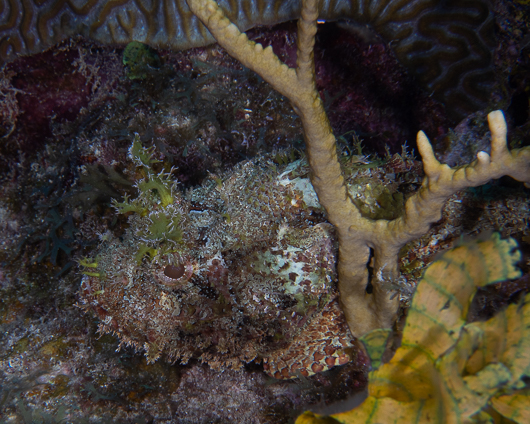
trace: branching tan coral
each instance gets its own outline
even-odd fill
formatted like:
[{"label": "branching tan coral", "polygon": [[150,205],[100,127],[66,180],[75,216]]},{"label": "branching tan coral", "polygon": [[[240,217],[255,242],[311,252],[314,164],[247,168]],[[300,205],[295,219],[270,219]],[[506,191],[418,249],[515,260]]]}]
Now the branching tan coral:
[{"label": "branching tan coral", "polygon": [[[423,159],[426,177],[419,191],[407,201],[404,216],[391,221],[364,219],[348,193],[337,157],[335,138],[316,87],[313,54],[318,14],[318,0],[304,0],[298,30],[297,68],[293,69],[282,63],[270,47],[264,48],[251,40],[228,20],[214,0],[187,0],[191,10],[206,25],[220,45],[243,64],[256,72],[291,101],[302,121],[308,159],[312,173],[311,181],[331,223],[337,227],[339,242],[339,285],[342,307],[353,335],[360,336],[375,328],[391,326],[397,310],[398,297],[383,284],[383,280],[398,279],[398,251],[407,243],[425,233],[431,224],[440,219],[442,207],[447,198],[458,190],[483,184],[492,179],[507,175],[530,185],[530,147],[509,152],[506,145],[506,125],[501,111],[492,112],[488,117],[492,138],[491,156],[484,152],[478,153],[476,161],[464,167],[454,169],[439,163],[435,158],[430,143],[423,132],[418,133],[418,147]],[[369,295],[366,290],[369,280],[368,266],[371,248],[373,252],[374,277],[371,282],[373,290]]]}]

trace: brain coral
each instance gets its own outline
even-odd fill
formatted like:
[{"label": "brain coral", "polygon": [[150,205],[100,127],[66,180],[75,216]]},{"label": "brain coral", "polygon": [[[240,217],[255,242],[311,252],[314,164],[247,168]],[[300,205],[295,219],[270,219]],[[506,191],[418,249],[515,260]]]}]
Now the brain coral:
[{"label": "brain coral", "polygon": [[[323,0],[320,16],[326,20],[351,19],[361,24],[370,26],[392,45],[400,61],[417,75],[427,90],[449,106],[455,116],[460,117],[485,106],[492,88],[493,78],[491,58],[493,27],[493,20],[485,0]],[[59,0],[32,2],[17,0],[3,0],[0,4],[0,63],[11,60],[15,55],[39,52],[67,37],[80,34],[104,43],[127,43],[133,40],[145,42],[156,47],[183,49],[210,43],[214,40],[206,29],[191,13],[185,0],[156,0],[151,2],[94,0],[75,2]],[[225,9],[229,18],[243,30],[258,25],[271,24],[299,18],[300,0],[220,0],[219,4]]]},{"label": "brain coral", "polygon": [[137,198],[114,204],[120,212],[129,215],[129,226],[123,239],[109,237],[93,259],[79,261],[85,269],[81,290],[82,306],[95,312],[100,319],[100,332],[116,333],[123,343],[144,351],[150,362],[160,357],[187,362],[189,358],[197,358],[215,368],[238,368],[257,357],[266,360],[265,369],[276,378],[289,378],[298,374],[309,375],[349,361],[352,347],[351,336],[337,303],[335,259],[336,243],[331,225],[323,222],[320,207],[307,177],[307,168],[301,160],[279,167],[268,158],[240,164],[235,171],[223,177],[209,179],[203,186],[184,193],[164,174],[153,171],[156,164],[149,150],[142,148],[137,138],[129,151],[143,176],[137,183],[140,193]]}]

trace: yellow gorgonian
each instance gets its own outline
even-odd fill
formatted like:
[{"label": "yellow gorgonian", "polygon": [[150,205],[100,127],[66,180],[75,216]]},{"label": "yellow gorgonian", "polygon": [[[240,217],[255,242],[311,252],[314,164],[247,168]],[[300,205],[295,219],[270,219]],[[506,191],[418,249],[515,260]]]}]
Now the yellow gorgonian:
[{"label": "yellow gorgonian", "polygon": [[[307,411],[297,419],[296,424],[310,424],[338,422],[343,424],[364,423],[436,423],[445,424],[449,423],[500,422],[502,416],[521,424],[530,422],[530,399],[525,380],[530,376],[530,293],[518,304],[514,304],[487,321],[466,324],[468,310],[477,288],[497,282],[520,277],[521,273],[515,265],[520,258],[514,239],[501,240],[497,233],[488,239],[464,244],[445,253],[427,269],[419,284],[407,317],[401,344],[390,361],[369,374],[368,398],[358,407],[350,411],[325,418]],[[380,358],[380,347],[386,343],[386,337],[373,337],[369,334],[364,340],[369,354],[375,353],[375,359]]]}]

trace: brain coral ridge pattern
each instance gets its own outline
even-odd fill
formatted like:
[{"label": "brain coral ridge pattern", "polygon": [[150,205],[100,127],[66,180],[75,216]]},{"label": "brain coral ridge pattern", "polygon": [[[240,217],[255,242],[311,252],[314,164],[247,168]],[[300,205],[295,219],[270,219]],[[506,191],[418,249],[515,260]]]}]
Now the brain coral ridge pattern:
[{"label": "brain coral ridge pattern", "polygon": [[[486,105],[493,86],[492,53],[493,20],[485,0],[322,0],[320,17],[327,20],[348,19],[371,26],[391,45],[400,61],[415,73],[426,89],[450,107],[457,116],[463,116]],[[190,11],[185,0],[86,0],[82,1],[58,0],[28,1],[16,0],[0,0],[0,64],[11,60],[18,54],[31,54],[39,52],[68,37],[79,34],[99,42],[110,44],[123,44],[136,40],[161,48],[184,49],[208,44],[214,41],[210,33]],[[257,25],[268,25],[299,18],[301,2],[297,0],[219,0],[219,4],[225,11],[229,19],[243,31]]]},{"label": "brain coral ridge pattern", "polygon": [[[216,369],[231,368],[236,369],[256,358],[263,359],[265,371],[277,378],[290,378],[322,371],[350,360],[352,338],[337,301],[335,260],[337,246],[331,225],[314,219],[314,213],[319,207],[307,178],[299,175],[306,167],[300,160],[280,169],[268,158],[242,164],[231,174],[211,179],[202,186],[182,194],[174,183],[146,168],[149,161],[147,153],[141,163],[147,176],[137,183],[141,193],[137,198],[116,204],[119,212],[129,214],[129,226],[123,240],[110,238],[91,260],[85,259],[80,262],[85,269],[81,287],[81,304],[84,309],[94,311],[100,320],[100,332],[117,334],[122,343],[143,351],[151,362],[162,356],[172,361],[196,358]],[[137,153],[143,153],[136,144]]]}]

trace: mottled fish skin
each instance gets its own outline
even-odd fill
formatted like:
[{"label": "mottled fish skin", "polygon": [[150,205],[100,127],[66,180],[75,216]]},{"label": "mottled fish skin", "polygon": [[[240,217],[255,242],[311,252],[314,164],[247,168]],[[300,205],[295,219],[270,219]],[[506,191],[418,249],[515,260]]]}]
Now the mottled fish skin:
[{"label": "mottled fish skin", "polygon": [[[323,0],[320,17],[327,20],[348,19],[372,26],[393,48],[401,62],[414,73],[425,88],[448,106],[454,116],[459,118],[486,106],[493,86],[492,55],[493,19],[486,0]],[[191,13],[185,0],[78,0],[44,0],[40,1],[0,0],[0,64],[14,59],[16,55],[37,53],[68,37],[79,34],[99,42],[109,44],[125,44],[135,39],[159,48],[184,49],[210,44],[214,40],[205,27]],[[231,20],[243,30],[259,25],[269,25],[299,18],[301,0],[218,0]]]}]

